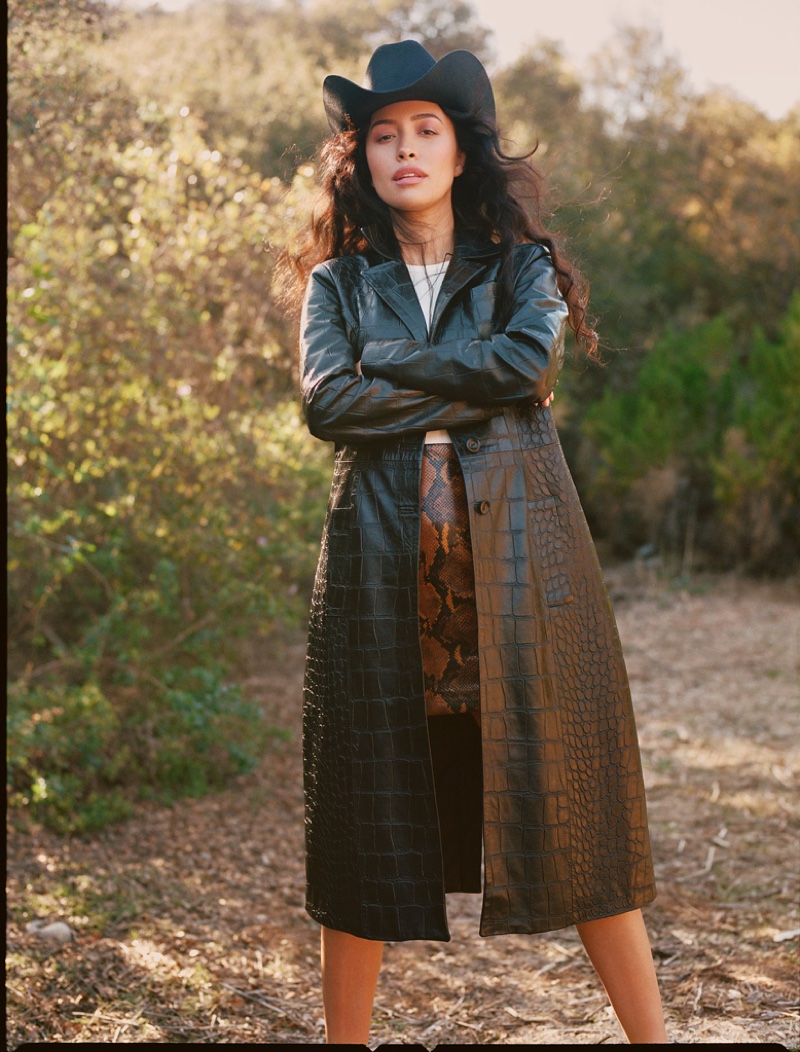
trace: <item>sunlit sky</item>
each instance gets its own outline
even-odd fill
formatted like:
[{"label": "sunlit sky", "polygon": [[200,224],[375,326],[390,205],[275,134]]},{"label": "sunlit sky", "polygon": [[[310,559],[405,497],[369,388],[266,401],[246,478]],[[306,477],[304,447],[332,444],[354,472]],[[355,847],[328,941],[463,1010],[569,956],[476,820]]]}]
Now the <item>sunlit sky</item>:
[{"label": "sunlit sky", "polygon": [[783,116],[800,98],[800,3],[796,0],[581,0],[559,3],[549,0],[471,0],[482,21],[495,30],[495,48],[502,61],[510,61],[540,36],[562,41],[567,55],[578,64],[613,35],[616,22],[624,22],[661,27],[667,51],[675,54],[688,71],[694,88],[704,90],[713,85],[726,85],[773,117]]},{"label": "sunlit sky", "polygon": [[[568,58],[578,65],[613,35],[617,22],[661,27],[667,52],[674,53],[689,73],[692,85],[700,91],[716,85],[729,87],[772,117],[782,117],[800,98],[800,3],[796,0],[561,0],[470,0],[482,23],[494,30],[493,44],[500,64],[509,62],[540,37],[561,41]],[[163,10],[174,10],[187,6],[189,0],[159,0]]]}]

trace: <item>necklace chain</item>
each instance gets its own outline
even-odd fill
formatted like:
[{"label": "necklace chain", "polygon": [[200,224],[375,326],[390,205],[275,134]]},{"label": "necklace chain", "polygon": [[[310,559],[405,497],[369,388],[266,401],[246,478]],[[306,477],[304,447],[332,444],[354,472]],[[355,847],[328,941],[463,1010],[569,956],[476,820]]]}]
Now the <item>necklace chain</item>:
[{"label": "necklace chain", "polygon": [[436,299],[437,286],[440,286],[445,271],[449,263],[450,255],[443,262],[432,264],[406,264],[418,298],[422,304],[422,298],[418,288],[424,282],[427,286],[427,312],[426,323],[429,333],[431,329]]}]

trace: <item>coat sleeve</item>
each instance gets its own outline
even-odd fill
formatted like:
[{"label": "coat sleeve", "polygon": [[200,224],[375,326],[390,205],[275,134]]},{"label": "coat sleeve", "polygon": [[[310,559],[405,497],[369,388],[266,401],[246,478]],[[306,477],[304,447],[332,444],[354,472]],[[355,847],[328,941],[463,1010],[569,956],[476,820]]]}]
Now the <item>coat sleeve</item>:
[{"label": "coat sleeve", "polygon": [[423,434],[429,430],[461,426],[483,422],[501,410],[468,405],[462,398],[426,392],[395,379],[363,376],[356,364],[355,350],[348,337],[341,299],[336,283],[326,264],[320,264],[312,271],[306,294],[301,322],[301,396],[304,415],[311,433],[321,439],[332,441],[362,441],[406,434]]},{"label": "coat sleeve", "polygon": [[556,284],[556,275],[549,256],[538,247],[527,247],[526,258],[519,259],[512,314],[504,331],[481,338],[454,339],[436,344],[404,339],[377,340],[366,343],[362,353],[361,367],[365,376],[394,381],[441,397],[462,399],[476,406],[499,407],[529,400],[541,401],[552,392],[562,364],[567,315],[567,307]]}]

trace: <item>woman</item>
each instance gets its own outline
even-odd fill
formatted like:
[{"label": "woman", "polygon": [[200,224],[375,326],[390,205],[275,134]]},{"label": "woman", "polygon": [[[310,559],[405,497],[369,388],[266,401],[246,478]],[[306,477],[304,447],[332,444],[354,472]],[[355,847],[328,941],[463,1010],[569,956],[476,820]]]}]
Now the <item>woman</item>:
[{"label": "woman", "polygon": [[437,63],[419,43],[408,41],[377,48],[362,87],[337,76],[326,77],[323,98],[333,133],[322,151],[322,204],[294,261],[296,277],[308,282],[301,324],[302,402],[311,433],[336,444],[335,470],[312,603],[304,702],[304,742],[308,912],[322,924],[322,972],[327,1041],[366,1043],[384,940],[449,939],[444,895],[449,891],[483,892],[480,935],[541,932],[575,924],[630,1041],[665,1040],[659,993],[641,910],[655,895],[638,745],[619,640],[593,547],[548,409],[562,358],[565,325],[595,353],[581,282],[538,223],[538,176],[525,160],[506,157],[499,148],[492,89],[482,64],[467,51],[452,52]]}]

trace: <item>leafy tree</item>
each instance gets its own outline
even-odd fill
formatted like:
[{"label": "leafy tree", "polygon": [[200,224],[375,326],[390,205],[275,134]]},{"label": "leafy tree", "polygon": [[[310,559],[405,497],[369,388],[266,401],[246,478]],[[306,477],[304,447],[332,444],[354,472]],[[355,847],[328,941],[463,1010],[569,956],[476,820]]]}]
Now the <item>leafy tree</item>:
[{"label": "leafy tree", "polygon": [[711,92],[692,100],[680,133],[689,171],[681,184],[681,198],[674,210],[681,219],[690,248],[710,259],[700,291],[702,306],[707,312],[726,309],[743,329],[759,323],[774,337],[796,284],[800,263],[800,154],[800,110],[779,121],[769,120],[755,108],[722,92]]},{"label": "leafy tree", "polygon": [[136,100],[113,79],[86,59],[86,46],[102,40],[113,28],[112,14],[104,4],[91,0],[8,0],[8,235],[10,247],[23,223],[34,217],[61,180],[82,170],[88,159],[109,137],[124,143],[139,133]]},{"label": "leafy tree", "polygon": [[135,794],[197,792],[256,762],[269,728],[229,677],[242,637],[301,613],[313,570],[328,476],[328,450],[310,438],[300,420],[281,320],[269,303],[270,266],[261,246],[265,236],[277,240],[280,214],[297,206],[279,181],[264,178],[206,146],[192,115],[168,114],[147,103],[136,116],[138,137],[117,142],[96,128],[82,142],[81,167],[65,163],[35,215],[27,215],[13,243],[9,279],[9,631],[10,649],[9,772],[12,800],[62,828],[86,829],[121,814]]},{"label": "leafy tree", "polygon": [[[366,42],[370,49],[379,44],[411,38],[419,40],[437,59],[453,50],[462,49],[470,50],[485,62],[492,56],[489,46],[490,31],[478,22],[473,6],[465,0],[449,0],[443,4],[440,0],[383,0],[373,6],[379,16],[379,23]],[[362,16],[363,6],[356,0],[351,0],[344,10],[338,2],[335,9],[340,12],[344,27],[358,25]]]},{"label": "leafy tree", "polygon": [[485,54],[488,31],[477,25],[472,7],[460,0],[443,4],[425,0],[385,0],[365,6],[360,0],[332,3],[328,0],[309,4],[293,2],[271,7],[242,0],[197,4],[168,17],[149,9],[130,19],[127,28],[97,54],[121,73],[138,96],[150,97],[162,104],[186,106],[203,121],[206,141],[221,151],[234,154],[261,173],[290,180],[296,167],[310,158],[329,129],[321,104],[321,83],[331,69],[360,81],[369,54],[378,44],[408,36],[417,37],[437,55],[458,47],[468,47]]},{"label": "leafy tree", "polygon": [[118,70],[136,96],[173,109],[186,108],[201,121],[204,138],[210,146],[239,159],[262,174],[290,179],[297,165],[312,154],[327,127],[318,97],[327,46],[318,54],[309,45],[305,27],[295,23],[291,6],[275,10],[242,2],[195,5],[167,17],[149,9],[131,18],[124,30],[96,53],[97,59]]},{"label": "leafy tree", "polygon": [[[180,121],[164,131],[162,141],[105,150],[95,180],[67,179],[20,236],[9,294],[10,346],[10,663],[15,711],[68,713],[85,712],[89,741],[95,741],[92,714],[113,711],[119,724],[112,751],[100,762],[108,782],[195,789],[255,753],[262,733],[234,720],[242,705],[224,681],[237,650],[237,636],[300,612],[293,597],[308,590],[326,487],[327,451],[308,437],[299,418],[280,344],[272,340],[265,294],[270,277],[256,253],[280,191],[241,168],[231,168]],[[88,796],[62,800],[57,787],[73,793],[72,781],[29,758],[10,767],[19,778],[43,780],[50,790],[38,801],[52,819],[68,813],[88,822],[103,781],[81,783]],[[234,751],[225,765],[216,746],[199,756],[176,747],[177,726],[198,721],[202,742],[225,743],[217,725],[225,725]],[[37,802],[29,785],[16,786],[17,799]],[[120,761],[121,740],[128,743],[128,761]]]},{"label": "leafy tree", "polygon": [[587,91],[605,116],[608,129],[634,137],[637,131],[648,137],[654,127],[673,128],[680,126],[690,92],[687,74],[676,56],[665,51],[662,31],[647,26],[619,23],[612,38],[591,57]]}]

